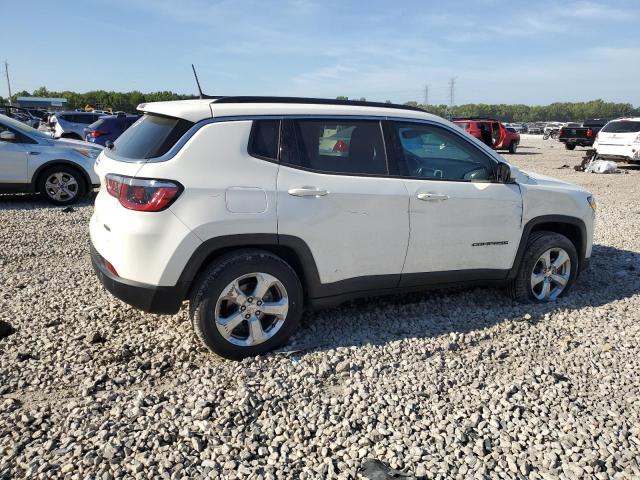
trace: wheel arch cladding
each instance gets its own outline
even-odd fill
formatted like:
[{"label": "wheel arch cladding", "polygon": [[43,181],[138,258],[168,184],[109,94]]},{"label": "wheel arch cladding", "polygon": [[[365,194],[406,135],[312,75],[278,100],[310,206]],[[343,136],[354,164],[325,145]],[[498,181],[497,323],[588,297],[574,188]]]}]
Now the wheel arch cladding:
[{"label": "wheel arch cladding", "polygon": [[274,234],[239,234],[216,237],[203,242],[193,254],[187,263],[178,281],[191,283],[190,291],[201,271],[222,255],[230,252],[249,248],[264,250],[277,255],[290,265],[299,277],[305,296],[313,297],[316,293],[319,283],[319,277],[313,256],[305,242],[297,237]]},{"label": "wheel arch cladding", "polygon": [[579,270],[584,266],[584,262],[586,251],[586,242],[587,238],[586,227],[584,223],[580,218],[560,215],[546,215],[531,219],[524,227],[521,239],[513,266],[508,277],[510,280],[516,276],[527,245],[528,239],[531,233],[538,231],[549,231],[563,235],[569,239],[575,247],[578,255],[579,263]]}]

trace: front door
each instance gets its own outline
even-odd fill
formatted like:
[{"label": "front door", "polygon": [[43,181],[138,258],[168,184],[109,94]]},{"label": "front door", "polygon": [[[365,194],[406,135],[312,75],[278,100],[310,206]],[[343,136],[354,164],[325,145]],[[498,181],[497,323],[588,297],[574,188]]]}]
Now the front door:
[{"label": "front door", "polygon": [[313,257],[322,287],[320,292],[311,292],[312,296],[325,296],[353,291],[397,287],[407,249],[409,232],[408,195],[403,179],[389,177],[380,121],[321,118],[283,121],[280,165],[277,182],[278,233],[283,242],[286,236],[298,237],[306,243]]},{"label": "front door", "polygon": [[522,200],[518,185],[493,182],[495,161],[459,133],[449,129],[428,123],[394,122],[390,126],[394,155],[397,159],[410,196],[410,240],[402,280],[404,286],[425,284],[436,278],[439,282],[479,279],[501,278],[512,265],[520,238],[522,209]]},{"label": "front door", "polygon": [[28,183],[28,159],[27,150],[24,144],[20,142],[21,135],[0,124],[0,132],[7,131],[14,133],[15,137],[14,141],[6,141],[0,140],[0,183],[10,184],[21,184]]}]

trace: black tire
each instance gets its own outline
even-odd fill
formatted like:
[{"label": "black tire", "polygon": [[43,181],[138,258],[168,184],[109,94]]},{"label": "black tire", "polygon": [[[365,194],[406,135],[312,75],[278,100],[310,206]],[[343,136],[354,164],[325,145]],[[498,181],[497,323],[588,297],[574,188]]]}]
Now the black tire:
[{"label": "black tire", "polygon": [[514,299],[522,303],[545,303],[551,300],[540,300],[535,296],[531,287],[531,278],[539,258],[546,251],[553,248],[560,248],[566,251],[569,257],[571,266],[569,278],[564,288],[558,297],[561,297],[567,294],[575,282],[579,268],[579,262],[577,253],[575,247],[571,241],[563,235],[554,232],[546,231],[539,231],[533,233],[529,236],[524,254],[522,258],[516,278],[509,283],[509,292]]},{"label": "black tire", "polygon": [[[296,330],[303,312],[303,288],[295,271],[281,258],[269,252],[255,249],[231,252],[222,256],[204,270],[197,280],[190,297],[190,315],[195,333],[207,348],[220,356],[228,359],[237,360],[266,353],[282,345]],[[288,297],[288,311],[281,326],[273,336],[262,343],[250,346],[239,346],[226,339],[217,328],[215,319],[217,304],[225,288],[236,279],[254,272],[266,273],[273,276],[283,285]],[[243,322],[241,328],[246,327]]]},{"label": "black tire", "polygon": [[[55,205],[68,205],[76,203],[79,200],[87,193],[87,186],[83,175],[78,169],[65,165],[57,165],[48,168],[39,175],[37,186],[38,191],[51,203]],[[61,175],[63,179],[67,179],[72,178],[75,182],[75,186],[68,180],[64,181],[67,185],[67,191],[74,192],[73,196],[65,194],[60,195],[56,195],[56,190],[52,188],[47,187],[48,180],[57,174]]]},{"label": "black tire", "polygon": [[550,134],[546,133],[544,133],[543,136],[543,140],[547,140],[550,136]]},{"label": "black tire", "polygon": [[514,154],[516,153],[518,145],[518,142],[514,141],[513,140],[509,146],[509,153]]},{"label": "black tire", "polygon": [[565,143],[565,148],[568,150],[574,150],[576,147],[576,145],[574,144]]}]

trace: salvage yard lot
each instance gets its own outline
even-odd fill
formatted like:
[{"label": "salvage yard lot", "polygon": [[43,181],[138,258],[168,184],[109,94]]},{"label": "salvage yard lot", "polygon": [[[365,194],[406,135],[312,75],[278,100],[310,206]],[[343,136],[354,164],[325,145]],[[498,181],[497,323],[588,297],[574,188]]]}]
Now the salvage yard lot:
[{"label": "salvage yard lot", "polygon": [[499,289],[483,288],[365,300],[305,315],[301,329],[283,351],[239,363],[221,360],[204,349],[193,335],[185,308],[176,316],[144,315],[103,291],[92,271],[89,260],[88,223],[93,209],[89,200],[66,212],[32,196],[0,196],[0,319],[9,322],[17,332],[0,341],[0,478],[86,478],[152,477],[275,478],[354,478],[364,458],[377,458],[393,466],[429,478],[585,478],[634,478],[640,471],[640,168],[623,165],[621,174],[599,175],[573,171],[585,150],[566,151],[561,143],[524,134],[517,154],[504,157],[522,168],[583,185],[597,197],[598,209],[592,262],[569,295],[553,305],[529,306],[514,303]]}]

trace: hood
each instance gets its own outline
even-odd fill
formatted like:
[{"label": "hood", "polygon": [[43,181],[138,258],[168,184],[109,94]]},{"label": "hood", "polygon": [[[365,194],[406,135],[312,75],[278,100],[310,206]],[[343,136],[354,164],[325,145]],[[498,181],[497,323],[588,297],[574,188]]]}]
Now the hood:
[{"label": "hood", "polygon": [[53,140],[56,147],[69,148],[83,148],[93,150],[101,151],[104,147],[96,144],[80,140],[64,138],[65,139],[57,139]]},{"label": "hood", "polygon": [[564,189],[570,189],[572,190],[586,192],[584,188],[578,185],[567,182],[551,177],[540,174],[522,170],[515,166],[511,165],[511,169],[512,177],[520,184],[545,186],[552,187],[556,187]]}]

